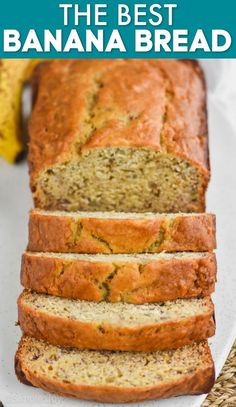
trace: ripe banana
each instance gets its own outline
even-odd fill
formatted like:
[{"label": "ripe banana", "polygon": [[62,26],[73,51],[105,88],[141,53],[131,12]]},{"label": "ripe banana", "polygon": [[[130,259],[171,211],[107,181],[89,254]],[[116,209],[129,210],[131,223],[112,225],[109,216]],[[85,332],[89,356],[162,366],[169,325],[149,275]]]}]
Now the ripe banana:
[{"label": "ripe banana", "polygon": [[17,158],[23,149],[21,118],[21,100],[22,90],[24,82],[30,79],[33,69],[41,60],[19,59],[1,59],[0,62],[0,156],[4,157],[7,161],[11,163],[15,162]]}]

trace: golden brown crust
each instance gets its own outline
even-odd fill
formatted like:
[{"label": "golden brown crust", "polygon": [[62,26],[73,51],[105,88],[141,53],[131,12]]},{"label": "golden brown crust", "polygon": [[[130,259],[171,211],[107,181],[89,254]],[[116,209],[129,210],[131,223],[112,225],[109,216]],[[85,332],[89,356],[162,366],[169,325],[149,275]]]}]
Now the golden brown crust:
[{"label": "golden brown crust", "polygon": [[70,383],[66,383],[58,379],[49,379],[46,375],[36,373],[30,369],[24,359],[25,347],[26,338],[22,337],[18,350],[15,357],[16,374],[19,380],[25,384],[31,384],[50,392],[58,394],[62,396],[73,397],[86,400],[92,400],[100,402],[122,403],[127,402],[134,402],[171,397],[180,395],[208,393],[211,389],[214,383],[215,377],[214,367],[209,348],[205,342],[206,367],[196,369],[192,374],[187,374],[184,378],[150,387],[145,387],[127,388],[109,385],[109,386],[82,385]]},{"label": "golden brown crust", "polygon": [[28,250],[33,251],[52,252],[97,253],[144,253],[142,252],[158,253],[162,251],[170,252],[185,251],[211,251],[216,248],[215,227],[215,216],[211,214],[187,215],[177,215],[174,217],[155,217],[148,219],[131,219],[94,218],[79,218],[79,216],[54,216],[49,213],[31,210],[30,214],[29,227],[29,239]]},{"label": "golden brown crust", "polygon": [[17,351],[15,356],[14,363],[14,367],[16,375],[19,381],[24,384],[30,386],[34,385],[27,379],[22,366],[21,355],[21,349],[20,349],[23,344],[24,340],[24,337],[22,337]]},{"label": "golden brown crust", "polygon": [[[206,98],[206,87],[204,74],[200,66],[196,60],[184,60],[178,61],[185,65],[183,70],[177,68],[176,60],[170,60],[168,65],[164,59],[158,61],[166,76],[170,89],[173,93],[171,101],[167,106],[167,120],[166,124],[163,128],[162,134],[163,144],[167,146],[167,151],[175,155],[188,159],[188,155],[191,162],[196,164],[200,172],[204,172],[207,180],[210,168],[207,136],[208,130],[207,123]],[[183,89],[183,80],[188,80],[185,84]],[[185,133],[183,136],[183,129]]]},{"label": "golden brown crust", "polygon": [[181,60],[116,60],[56,60],[49,63],[41,71],[38,85],[37,98],[30,123],[30,137],[29,160],[31,176],[31,186],[34,191],[39,172],[56,164],[70,161],[80,153],[95,148],[119,147],[148,148],[169,153],[186,160],[198,169],[202,176],[202,181],[199,191],[199,211],[204,209],[204,196],[209,178],[209,170],[205,86],[202,72],[197,63]]},{"label": "golden brown crust", "polygon": [[80,349],[100,349],[130,351],[151,351],[167,349],[173,349],[193,343],[195,341],[200,341],[214,335],[215,331],[214,310],[213,304],[209,298],[209,311],[199,315],[179,320],[164,321],[151,324],[132,327],[112,325],[108,322],[100,324],[85,322],[60,316],[49,314],[42,310],[34,308],[24,302],[24,291],[18,300],[18,318],[20,326],[25,335],[34,337],[38,339],[42,339],[54,345],[79,348]]},{"label": "golden brown crust", "polygon": [[49,62],[49,60],[42,60],[42,61],[38,63],[35,67],[33,71],[33,75],[31,74],[29,78],[31,86],[32,92],[32,106],[34,106],[35,105],[38,93],[38,87],[40,80],[41,74],[43,70],[47,65]]},{"label": "golden brown crust", "polygon": [[57,257],[47,254],[41,256],[26,252],[22,256],[21,283],[25,288],[38,292],[69,298],[92,301],[128,302],[136,304],[172,300],[182,298],[205,297],[214,291],[216,276],[216,259],[214,253],[209,253],[202,257],[174,257],[167,259],[148,260],[144,263],[137,261],[115,261],[109,262],[93,259],[93,261],[64,257]]}]

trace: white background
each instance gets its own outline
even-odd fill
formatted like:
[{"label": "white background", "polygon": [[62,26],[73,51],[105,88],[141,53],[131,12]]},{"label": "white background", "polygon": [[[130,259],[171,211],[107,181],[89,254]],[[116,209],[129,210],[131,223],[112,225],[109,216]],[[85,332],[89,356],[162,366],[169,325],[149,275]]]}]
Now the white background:
[{"label": "white background", "polygon": [[[208,107],[211,163],[212,177],[207,198],[207,210],[217,214],[217,234],[218,248],[217,252],[218,266],[218,281],[214,298],[216,309],[217,335],[210,341],[218,375],[236,336],[236,209],[236,64],[236,60],[203,60],[202,64],[206,73],[208,89]],[[71,407],[75,406],[88,407],[96,404],[75,400],[65,399],[48,394],[40,390],[19,384],[14,374],[14,355],[20,335],[20,329],[14,325],[17,320],[16,299],[21,290],[19,280],[21,255],[27,244],[27,233],[28,211],[32,204],[28,183],[27,167],[25,163],[12,167],[0,160],[0,311],[0,399],[6,407],[19,406],[54,406],[59,405]],[[142,403],[138,405],[164,407],[196,407],[201,405],[204,396],[184,397],[160,401]]]}]

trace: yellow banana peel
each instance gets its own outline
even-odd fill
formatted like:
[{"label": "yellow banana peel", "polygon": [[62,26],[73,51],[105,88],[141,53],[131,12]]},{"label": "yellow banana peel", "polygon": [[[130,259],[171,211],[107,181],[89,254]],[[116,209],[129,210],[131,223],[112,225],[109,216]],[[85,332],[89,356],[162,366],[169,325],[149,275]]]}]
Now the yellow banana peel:
[{"label": "yellow banana peel", "polygon": [[30,79],[33,69],[42,60],[18,59],[1,59],[0,62],[0,155],[10,163],[14,163],[23,149],[21,119],[21,96],[24,82]]}]

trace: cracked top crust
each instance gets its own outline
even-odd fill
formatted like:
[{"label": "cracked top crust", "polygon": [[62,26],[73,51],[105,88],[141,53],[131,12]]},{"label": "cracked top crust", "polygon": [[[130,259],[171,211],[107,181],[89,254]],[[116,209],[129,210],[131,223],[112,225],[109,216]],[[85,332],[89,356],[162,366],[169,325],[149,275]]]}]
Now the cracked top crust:
[{"label": "cracked top crust", "polygon": [[163,215],[159,214],[127,214],[98,212],[85,212],[71,213],[33,210],[30,212],[29,227],[29,239],[28,250],[39,252],[39,251],[46,252],[101,253],[105,254],[118,253],[157,253],[163,251],[172,252],[179,251],[211,251],[216,248],[215,225],[215,216],[207,213],[199,214],[167,214]]},{"label": "cracked top crust", "polygon": [[197,63],[192,61],[170,60],[129,60],[55,60],[44,65],[38,74],[39,78],[37,85],[36,100],[30,123],[30,136],[31,140],[29,154],[30,170],[35,175],[40,171],[54,164],[71,160],[75,156],[88,149],[99,147],[136,147],[148,148],[169,153],[185,159],[194,164],[205,177],[209,176],[205,95],[205,87],[202,73]]}]

